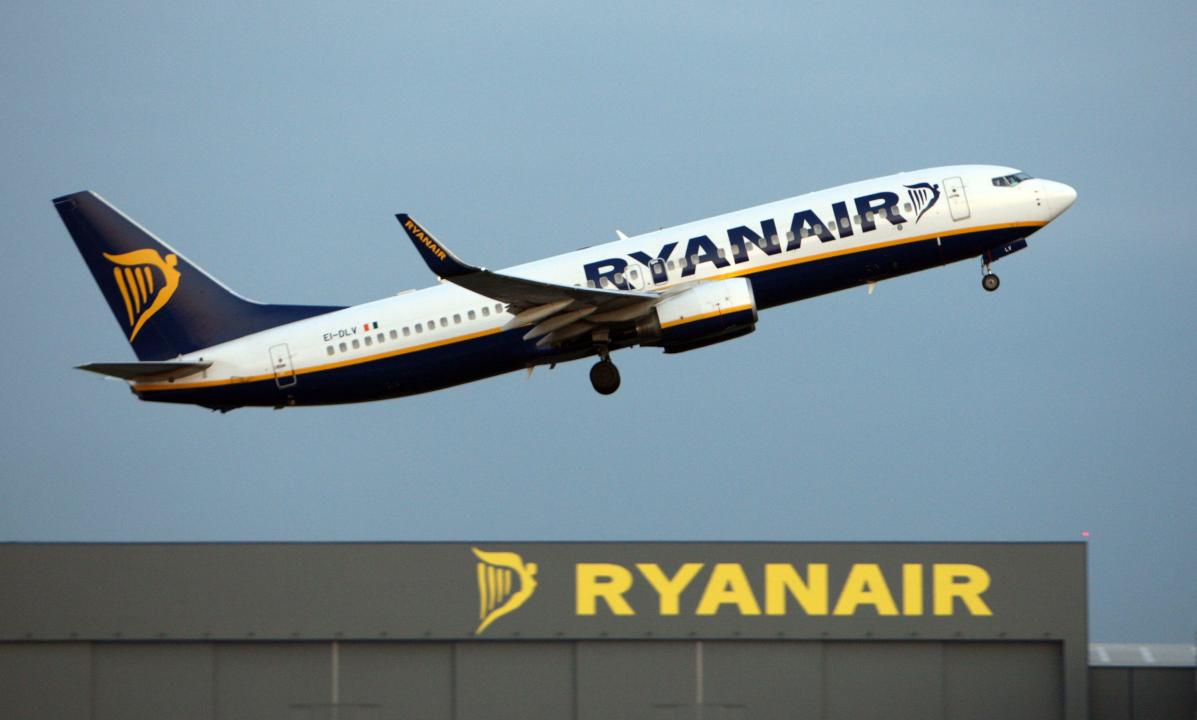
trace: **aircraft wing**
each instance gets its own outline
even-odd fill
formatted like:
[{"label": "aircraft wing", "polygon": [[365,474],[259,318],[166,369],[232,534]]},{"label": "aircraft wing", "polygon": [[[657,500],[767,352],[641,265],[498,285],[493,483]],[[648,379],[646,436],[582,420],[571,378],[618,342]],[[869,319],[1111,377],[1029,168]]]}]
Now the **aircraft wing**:
[{"label": "aircraft wing", "polygon": [[661,297],[659,293],[588,288],[557,284],[496,273],[463,262],[409,216],[401,213],[396,216],[428,267],[440,278],[487,297],[506,303],[516,316],[505,327],[536,326],[524,337],[528,339],[543,336],[542,344],[554,343],[574,337],[600,325],[633,320],[650,311]]}]

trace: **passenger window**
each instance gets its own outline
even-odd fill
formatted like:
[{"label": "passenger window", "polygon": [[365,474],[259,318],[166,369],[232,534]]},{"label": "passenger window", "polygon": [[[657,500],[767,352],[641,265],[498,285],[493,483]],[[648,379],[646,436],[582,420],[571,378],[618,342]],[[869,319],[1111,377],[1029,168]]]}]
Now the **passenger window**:
[{"label": "passenger window", "polygon": [[389,332],[389,335],[390,339],[394,340],[398,338],[398,334],[396,330],[392,328]]},{"label": "passenger window", "polygon": [[800,228],[799,234],[800,238],[804,238],[808,237],[810,233],[809,229],[805,227]]},{"label": "passenger window", "polygon": [[839,224],[842,229],[847,229],[850,224],[849,219],[845,217],[840,219]]},{"label": "passenger window", "polygon": [[674,260],[670,259],[667,263],[667,267],[669,271],[673,271],[676,270],[676,265]]},{"label": "passenger window", "polygon": [[482,315],[487,318],[490,314],[489,306],[484,306],[482,309]]},{"label": "passenger window", "polygon": [[461,320],[461,315],[459,314],[454,314],[453,316],[453,320],[454,324],[460,324]]},{"label": "passenger window", "polygon": [[908,202],[904,204],[904,210],[909,213],[913,211],[912,204]]},{"label": "passenger window", "polygon": [[339,342],[339,348],[340,352],[346,352],[348,348],[347,349],[347,345],[345,342],[341,342],[340,344]]},{"label": "passenger window", "polygon": [[724,249],[722,248],[718,248],[717,250],[717,254],[719,258],[719,259],[724,260],[726,259],[726,254]]},{"label": "passenger window", "polygon": [[355,350],[360,348],[360,344],[359,340],[353,338],[352,342],[352,346]]},{"label": "passenger window", "polygon": [[449,323],[448,324],[448,320],[445,316],[440,319],[440,324],[442,328],[447,327]]},{"label": "passenger window", "polygon": [[326,349],[327,350],[327,354],[331,356],[335,353],[335,349],[332,345],[328,345]]},{"label": "passenger window", "polygon": [[468,311],[467,316],[468,320],[472,321],[476,319],[476,315],[475,311],[472,309]]},{"label": "passenger window", "polygon": [[622,273],[616,272],[613,277],[614,283],[618,285],[622,283],[624,278]]},{"label": "passenger window", "polygon": [[402,330],[402,333],[404,337],[409,337],[410,335],[410,329],[408,326],[404,326]]},{"label": "passenger window", "polygon": [[495,310],[496,314],[502,314],[503,312],[503,305],[501,304],[496,304],[495,306]]},{"label": "passenger window", "polygon": [[364,342],[367,347],[371,346],[373,344],[373,340],[371,336],[367,335],[364,339]]},{"label": "passenger window", "polygon": [[794,234],[793,231],[787,231],[786,233],[787,243],[793,242],[794,238]]},{"label": "passenger window", "polygon": [[[384,333],[378,333],[376,337],[376,338],[379,343],[381,343],[385,341],[385,337]],[[394,332],[392,329],[391,334],[392,332],[392,337],[394,337]]]}]

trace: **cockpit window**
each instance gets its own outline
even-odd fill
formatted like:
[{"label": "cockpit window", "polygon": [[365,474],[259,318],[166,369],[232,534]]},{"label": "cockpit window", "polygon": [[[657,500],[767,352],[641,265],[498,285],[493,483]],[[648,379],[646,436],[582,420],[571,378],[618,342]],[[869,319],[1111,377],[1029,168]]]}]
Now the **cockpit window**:
[{"label": "cockpit window", "polygon": [[1026,180],[1032,179],[1032,176],[1024,172],[1017,173],[1000,177],[996,177],[992,179],[993,185],[1001,187],[1013,187]]}]

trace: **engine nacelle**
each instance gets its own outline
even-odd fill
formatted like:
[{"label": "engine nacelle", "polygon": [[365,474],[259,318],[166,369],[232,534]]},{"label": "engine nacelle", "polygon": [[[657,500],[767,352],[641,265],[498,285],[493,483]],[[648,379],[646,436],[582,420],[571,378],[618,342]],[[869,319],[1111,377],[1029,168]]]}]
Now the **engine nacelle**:
[{"label": "engine nacelle", "polygon": [[642,345],[662,347],[666,353],[683,352],[742,336],[753,331],[757,320],[757,310],[750,281],[745,278],[733,278],[722,280],[705,282],[683,292],[667,297],[654,307],[654,311],[636,325]]}]

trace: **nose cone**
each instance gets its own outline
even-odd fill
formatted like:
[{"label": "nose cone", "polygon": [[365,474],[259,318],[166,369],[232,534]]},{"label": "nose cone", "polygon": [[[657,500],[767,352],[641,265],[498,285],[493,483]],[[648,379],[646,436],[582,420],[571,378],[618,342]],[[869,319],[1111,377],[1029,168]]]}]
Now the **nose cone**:
[{"label": "nose cone", "polygon": [[1048,210],[1049,220],[1054,220],[1071,206],[1077,198],[1077,193],[1075,189],[1066,184],[1054,181],[1043,181],[1043,191]]}]

